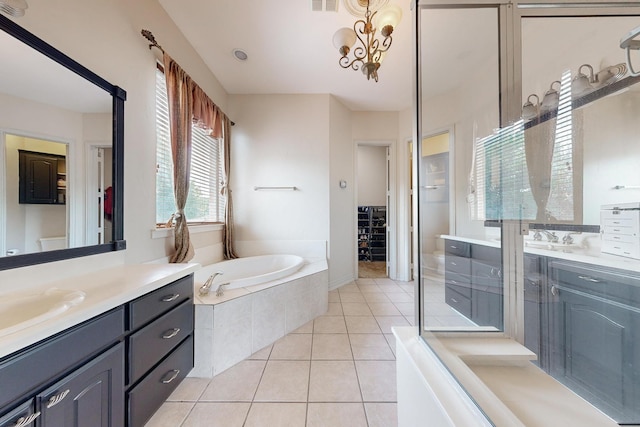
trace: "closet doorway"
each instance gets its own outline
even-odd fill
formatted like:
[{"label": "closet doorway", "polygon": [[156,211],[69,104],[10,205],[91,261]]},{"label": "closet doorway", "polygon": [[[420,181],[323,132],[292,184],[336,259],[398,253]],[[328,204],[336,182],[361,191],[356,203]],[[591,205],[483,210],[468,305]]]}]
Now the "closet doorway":
[{"label": "closet doorway", "polygon": [[357,244],[358,278],[384,278],[389,277],[389,231],[390,179],[390,145],[374,145],[358,144],[357,149]]}]

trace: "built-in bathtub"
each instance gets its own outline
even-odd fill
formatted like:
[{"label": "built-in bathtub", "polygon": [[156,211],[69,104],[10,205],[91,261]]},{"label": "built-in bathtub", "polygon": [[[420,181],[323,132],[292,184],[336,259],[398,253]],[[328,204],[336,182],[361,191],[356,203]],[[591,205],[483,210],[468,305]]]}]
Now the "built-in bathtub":
[{"label": "built-in bathtub", "polygon": [[[213,281],[211,289],[214,294],[219,285],[224,284],[225,292],[231,290],[241,288],[248,288],[248,292],[251,292],[250,286],[272,283],[277,280],[288,276],[299,270],[303,266],[305,262],[304,258],[296,255],[277,254],[275,255],[266,255],[247,257],[224,261],[206,266],[196,272],[195,277],[196,284],[203,284],[208,278],[214,274],[218,274]],[[215,304],[217,301],[210,301]]]},{"label": "built-in bathtub", "polygon": [[[260,255],[206,265],[195,273],[195,366],[190,376],[211,378],[300,327],[327,311],[328,303],[328,273],[326,259],[303,258],[293,255]],[[199,289],[210,276],[217,272],[223,272],[215,278],[208,295],[204,296],[199,295]],[[223,296],[216,296],[217,286],[226,282]]]}]

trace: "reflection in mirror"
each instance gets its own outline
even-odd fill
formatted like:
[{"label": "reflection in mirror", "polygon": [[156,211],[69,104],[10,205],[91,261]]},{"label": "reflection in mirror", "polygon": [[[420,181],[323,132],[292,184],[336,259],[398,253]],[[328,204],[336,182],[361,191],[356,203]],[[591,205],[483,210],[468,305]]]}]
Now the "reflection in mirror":
[{"label": "reflection in mirror", "polygon": [[[640,123],[637,119],[640,108],[640,86],[627,72],[625,53],[619,46],[620,38],[629,30],[638,26],[638,17],[540,18],[522,19],[523,78],[522,99],[526,100],[532,93],[542,98],[552,81],[561,80],[557,116],[530,127],[525,132],[525,144],[535,145],[535,153],[527,153],[526,164],[529,168],[531,196],[527,207],[538,213],[527,217],[537,222],[548,223],[599,225],[602,205],[631,203],[640,201],[640,179],[637,174],[640,167],[640,146],[637,142],[637,136],[640,132]],[[538,162],[535,156],[547,159]]]},{"label": "reflection in mirror", "polygon": [[[3,77],[0,81],[0,147],[4,157],[0,165],[0,212],[4,212],[0,220],[0,256],[9,256],[106,243],[113,241],[111,230],[111,208],[109,196],[112,192],[112,96],[107,92],[4,32],[0,32],[0,57],[12,59],[3,63]],[[38,163],[38,154],[62,156],[60,161],[52,160],[58,165],[51,178],[37,168],[21,171],[19,167],[19,150],[33,153],[29,164],[51,165],[51,162]],[[29,192],[48,187],[50,179],[55,186],[49,198],[38,200],[18,200],[19,189],[30,183]]]},{"label": "reflection in mirror", "polygon": [[[0,81],[0,270],[15,268],[126,249],[123,233],[124,104],[126,91],[110,83],[82,65],[0,14],[0,55],[2,59],[2,77]],[[41,185],[43,178],[50,186]]]}]

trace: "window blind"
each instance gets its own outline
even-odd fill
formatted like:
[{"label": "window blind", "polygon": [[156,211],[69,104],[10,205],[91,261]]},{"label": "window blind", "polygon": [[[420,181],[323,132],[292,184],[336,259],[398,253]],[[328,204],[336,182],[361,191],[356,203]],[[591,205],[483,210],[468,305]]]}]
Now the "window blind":
[{"label": "window blind", "polygon": [[529,174],[541,172],[539,166],[529,171],[525,146],[525,122],[520,120],[513,124],[499,129],[490,135],[476,140],[473,177],[475,190],[471,212],[473,219],[486,220],[534,220],[544,215],[545,223],[574,221],[576,217],[575,213],[581,209],[580,199],[576,194],[575,181],[577,172],[576,151],[576,137],[573,127],[573,112],[571,94],[571,72],[565,72],[562,76],[557,116],[544,122],[535,124],[529,128],[547,126],[551,130],[548,135],[536,128],[538,140],[528,141],[535,144],[553,144],[550,179],[545,179],[543,185],[550,189],[546,208],[542,215],[538,215],[538,207],[533,196]]},{"label": "window blind", "polygon": [[[185,212],[188,222],[222,222],[224,218],[224,200],[220,193],[223,180],[221,158],[220,141],[209,136],[207,131],[193,124],[192,129],[192,141],[191,164],[189,192]],[[176,210],[173,186],[173,170],[169,126],[169,118],[168,103],[165,78],[161,70],[156,70],[156,116],[157,142],[156,157],[157,161],[156,180],[156,223],[165,223]]]}]

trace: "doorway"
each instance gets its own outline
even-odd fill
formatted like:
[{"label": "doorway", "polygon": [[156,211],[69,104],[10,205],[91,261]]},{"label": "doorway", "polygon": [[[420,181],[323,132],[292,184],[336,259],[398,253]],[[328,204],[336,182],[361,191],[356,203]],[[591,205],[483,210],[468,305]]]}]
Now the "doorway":
[{"label": "doorway", "polygon": [[358,278],[384,278],[389,277],[389,239],[390,229],[389,224],[390,186],[390,145],[370,145],[362,144],[357,146],[357,238]]}]

